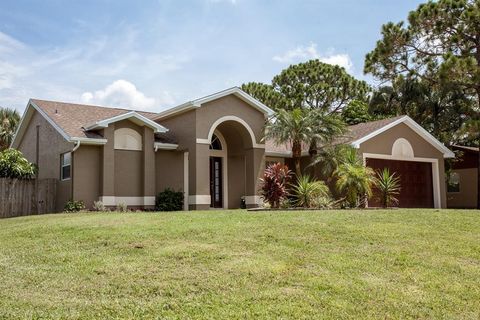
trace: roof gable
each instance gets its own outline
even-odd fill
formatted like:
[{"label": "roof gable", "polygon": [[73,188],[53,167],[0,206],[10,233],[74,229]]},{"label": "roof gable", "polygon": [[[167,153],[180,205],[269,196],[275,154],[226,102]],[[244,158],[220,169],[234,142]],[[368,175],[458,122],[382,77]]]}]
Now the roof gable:
[{"label": "roof gable", "polygon": [[[406,125],[443,154],[444,158],[452,158],[456,155],[450,150],[442,143],[434,137],[427,131],[412,119],[408,116],[404,116],[388,119],[387,123],[382,125],[378,128],[367,133],[355,140],[351,141],[352,146],[359,148],[362,143],[371,139],[376,136],[401,123],[407,124]],[[353,129],[351,126],[350,131],[358,130],[362,127],[355,127],[355,125]],[[364,124],[368,126],[368,123]]]},{"label": "roof gable", "polygon": [[85,130],[89,131],[90,130],[95,130],[104,128],[108,127],[112,123],[124,120],[129,120],[133,122],[138,125],[144,125],[153,129],[155,133],[163,132],[167,132],[168,129],[148,118],[134,111],[131,111],[126,113],[105,119],[97,121],[95,123],[85,126]]},{"label": "roof gable", "polygon": [[163,119],[186,112],[192,110],[196,108],[200,108],[202,105],[214,100],[230,95],[234,95],[248,104],[259,111],[268,116],[272,115],[274,111],[236,86],[201,98],[187,102],[178,106],[172,108],[159,113],[154,119]]}]

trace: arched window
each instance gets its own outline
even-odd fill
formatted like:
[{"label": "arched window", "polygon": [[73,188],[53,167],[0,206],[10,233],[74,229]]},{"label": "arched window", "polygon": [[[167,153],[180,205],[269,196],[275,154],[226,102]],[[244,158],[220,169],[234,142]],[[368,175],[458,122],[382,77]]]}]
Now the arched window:
[{"label": "arched window", "polygon": [[398,138],[394,143],[392,149],[392,155],[396,157],[403,158],[414,158],[414,152],[412,147],[408,140],[404,138]]},{"label": "arched window", "polygon": [[131,150],[142,151],[142,136],[136,131],[132,129],[128,128],[122,128],[115,130],[114,137],[114,148],[124,150]]},{"label": "arched window", "polygon": [[213,134],[211,143],[209,149],[212,150],[222,150],[222,145],[219,138],[214,134]]}]

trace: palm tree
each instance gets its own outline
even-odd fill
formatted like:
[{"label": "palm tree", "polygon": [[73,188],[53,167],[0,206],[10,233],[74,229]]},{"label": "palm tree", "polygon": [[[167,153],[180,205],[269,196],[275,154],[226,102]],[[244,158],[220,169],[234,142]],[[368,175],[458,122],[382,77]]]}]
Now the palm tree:
[{"label": "palm tree", "polygon": [[0,108],[0,151],[5,149],[9,147],[12,141],[18,124],[20,120],[20,116],[18,112],[14,109],[4,108]]},{"label": "palm tree", "polygon": [[320,173],[323,179],[329,184],[334,177],[334,173],[340,164],[347,162],[352,158],[351,153],[356,151],[350,145],[340,144],[330,145],[324,147],[320,149],[310,165],[310,166],[314,166],[319,168]]},{"label": "palm tree", "polygon": [[336,186],[339,192],[344,193],[347,201],[350,207],[357,207],[362,204],[365,200],[372,196],[372,187],[375,182],[374,171],[370,168],[363,165],[363,164],[357,155],[355,149],[351,148],[347,153],[345,158],[335,171],[334,174],[337,180],[336,182]]},{"label": "palm tree", "polygon": [[379,192],[379,199],[381,204],[384,209],[398,203],[400,201],[396,197],[400,192],[400,178],[395,172],[391,174],[388,168],[384,168],[383,170],[378,170],[376,173],[375,186]]},{"label": "palm tree", "polygon": [[320,110],[314,109],[305,109],[297,108],[290,111],[281,109],[267,122],[266,127],[265,137],[271,139],[277,144],[290,144],[292,151],[292,157],[294,161],[296,177],[301,177],[300,159],[302,154],[302,145],[310,145],[312,141],[320,143],[330,141],[335,137],[344,132],[344,123],[335,115],[327,114]]}]

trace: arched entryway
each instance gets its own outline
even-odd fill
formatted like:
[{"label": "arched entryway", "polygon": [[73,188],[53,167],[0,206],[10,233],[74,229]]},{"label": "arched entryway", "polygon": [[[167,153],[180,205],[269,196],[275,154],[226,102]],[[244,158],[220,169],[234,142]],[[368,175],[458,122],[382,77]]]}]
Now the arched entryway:
[{"label": "arched entryway", "polygon": [[219,119],[211,126],[209,133],[209,160],[208,164],[210,191],[210,208],[240,208],[242,196],[247,200],[247,204],[253,207],[256,197],[259,171],[263,162],[264,148],[256,143],[256,139],[250,126],[242,119],[230,116]]}]

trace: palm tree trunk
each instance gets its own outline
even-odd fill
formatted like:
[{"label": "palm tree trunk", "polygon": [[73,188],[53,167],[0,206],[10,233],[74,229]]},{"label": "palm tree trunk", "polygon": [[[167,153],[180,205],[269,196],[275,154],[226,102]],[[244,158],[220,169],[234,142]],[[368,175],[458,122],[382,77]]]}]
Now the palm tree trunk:
[{"label": "palm tree trunk", "polygon": [[292,155],[294,162],[295,168],[295,172],[298,179],[301,175],[301,168],[300,164],[301,152],[301,142],[299,141],[293,141],[292,146]]}]

